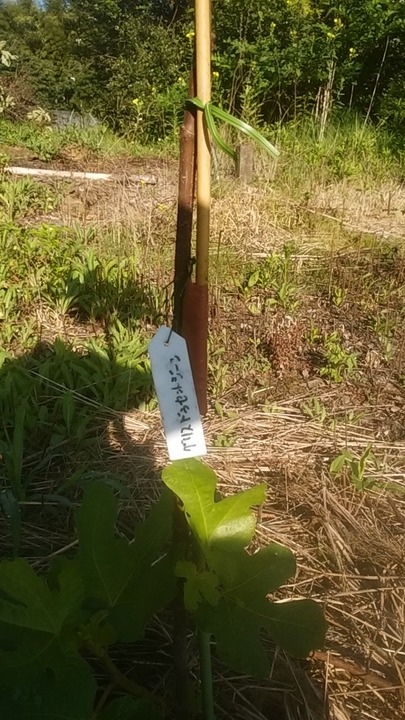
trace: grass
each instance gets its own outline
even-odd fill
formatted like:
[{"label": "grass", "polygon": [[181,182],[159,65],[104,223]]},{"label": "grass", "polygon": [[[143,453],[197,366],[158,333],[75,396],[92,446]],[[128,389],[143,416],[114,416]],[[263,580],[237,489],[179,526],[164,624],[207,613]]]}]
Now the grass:
[{"label": "grass", "polygon": [[363,119],[353,115],[341,115],[328,124],[324,139],[319,143],[319,134],[317,125],[310,119],[288,123],[275,128],[278,146],[282,152],[278,172],[280,181],[294,187],[300,187],[306,190],[308,185],[340,181],[359,182],[363,188],[372,187],[375,182],[390,181],[394,179],[403,180],[405,167],[405,159],[404,154],[395,150],[394,138],[382,127],[364,123]]},{"label": "grass", "polygon": [[158,156],[177,153],[172,141],[163,141],[153,147],[141,145],[135,141],[118,136],[109,129],[102,125],[86,128],[71,126],[65,128],[43,127],[32,122],[24,122],[16,123],[0,117],[0,137],[5,146],[13,146],[31,151],[40,161],[50,161],[60,158],[65,149],[72,146],[96,155],[102,155],[104,159],[128,156],[143,156],[153,155]]},{"label": "grass", "polygon": [[[268,717],[318,719],[326,716],[325,702],[341,720],[359,717],[395,719],[401,717],[399,686],[403,687],[404,525],[405,274],[403,160],[394,155],[384,134],[360,123],[353,128],[331,126],[321,147],[312,124],[277,129],[282,155],[277,166],[257,158],[255,184],[242,188],[221,166],[213,195],[211,262],[211,309],[209,351],[210,412],[205,422],[210,462],[221,477],[223,491],[265,481],[269,498],[262,511],[257,540],[272,538],[290,546],[297,555],[299,574],[291,593],[316,596],[325,606],[330,625],[327,652],[306,663],[295,663],[276,650],[271,683],[253,685],[230,676],[215,658],[216,700],[223,717],[247,719]],[[94,476],[112,485],[131,506],[128,525],[159,493],[158,472],[167,459],[146,354],[146,344],[159,324],[169,322],[177,185],[176,168],[168,158],[152,162],[146,156],[141,166],[158,174],[157,186],[50,184],[0,178],[1,481],[3,556],[17,551],[37,564],[47,564],[54,553],[68,553],[72,541],[70,517],[84,484]],[[72,143],[123,170],[134,160],[134,147],[102,131],[51,133],[26,126],[12,128],[0,121],[5,146],[26,147],[43,159],[61,160]],[[158,619],[150,633],[165,648],[169,631]],[[151,646],[149,636],[136,661],[140,667]],[[134,661],[123,653],[119,660],[125,670]]]}]

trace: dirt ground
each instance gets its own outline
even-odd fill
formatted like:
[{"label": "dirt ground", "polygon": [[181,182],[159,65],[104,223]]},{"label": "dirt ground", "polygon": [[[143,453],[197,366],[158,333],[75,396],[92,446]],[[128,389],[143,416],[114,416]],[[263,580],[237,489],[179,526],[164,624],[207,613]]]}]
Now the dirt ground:
[{"label": "dirt ground", "polygon": [[[282,198],[270,181],[222,193],[223,180],[213,189],[213,274],[210,331],[215,352],[210,360],[211,408],[204,422],[209,449],[207,461],[218,473],[224,494],[265,481],[268,487],[267,500],[258,517],[258,543],[275,540],[289,546],[297,556],[298,572],[281,596],[311,596],[323,604],[329,625],[326,647],[304,662],[296,662],[269,644],[274,656],[271,676],[264,684],[234,677],[215,659],[216,701],[224,717],[257,720],[401,720],[405,710],[405,350],[404,310],[405,262],[401,247],[405,237],[405,188],[388,182],[376,193],[343,181],[325,188],[303,201]],[[177,161],[158,158],[105,160],[69,147],[55,163],[39,163],[31,152],[0,146],[20,166],[89,171],[108,171],[118,175],[117,183],[97,184],[68,180],[58,209],[40,218],[41,222],[132,228],[149,251],[165,241],[168,255],[172,254],[176,211]],[[126,467],[134,482],[147,486],[167,459],[158,413],[133,412],[121,414],[125,443],[111,429],[111,464]],[[298,248],[291,263],[300,310],[268,307],[263,300],[264,292],[260,287],[246,298],[230,287],[235,265],[257,262],[293,238]],[[347,351],[356,354],[357,370],[337,384],[319,374],[322,351],[307,339],[314,325],[324,333],[339,331]],[[364,474],[375,482],[370,490],[356,488],[348,467],[334,476],[329,465],[345,448],[358,460],[369,446],[374,452]],[[391,346],[385,345],[368,319],[392,317]],[[156,185],[128,184],[127,177],[135,172],[156,175]],[[342,302],[330,303],[333,288],[343,291]],[[153,458],[141,453],[144,446],[153,447]]]}]

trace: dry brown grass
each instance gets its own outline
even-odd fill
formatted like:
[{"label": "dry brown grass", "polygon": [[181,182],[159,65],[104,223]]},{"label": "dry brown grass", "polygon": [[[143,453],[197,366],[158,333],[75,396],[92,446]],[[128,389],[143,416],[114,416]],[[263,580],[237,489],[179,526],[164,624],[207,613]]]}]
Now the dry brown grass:
[{"label": "dry brown grass", "polygon": [[[218,702],[232,717],[259,718],[279,717],[318,720],[328,717],[338,720],[400,718],[404,712],[405,633],[405,443],[387,443],[347,424],[330,429],[304,418],[292,403],[286,403],[272,414],[238,407],[236,418],[222,420],[212,414],[204,420],[208,442],[231,428],[235,438],[235,446],[225,449],[209,446],[207,461],[218,473],[222,493],[228,494],[264,481],[268,486],[267,501],[259,513],[257,536],[259,544],[275,540],[291,548],[297,557],[297,575],[283,591],[283,596],[316,598],[323,605],[329,624],[326,647],[306,663],[297,663],[276,650],[271,676],[266,683],[255,686],[247,679],[231,677],[217,662]],[[125,432],[131,443],[121,450],[135,477],[145,479],[168,461],[158,415],[148,416],[135,413],[123,417]],[[369,493],[356,491],[348,478],[330,476],[329,463],[342,447],[351,447],[359,456],[370,442],[381,461],[381,471],[372,474],[378,479],[379,489]],[[386,492],[383,486],[392,480],[398,483],[401,494]],[[153,449],[153,456],[140,458],[144,446]],[[140,420],[147,426],[138,432],[133,425]],[[135,469],[143,463],[141,473]]]},{"label": "dry brown grass", "polygon": [[[257,542],[278,541],[290,547],[297,557],[297,575],[282,593],[292,597],[311,596],[323,604],[329,625],[326,647],[305,662],[296,662],[269,644],[274,656],[271,674],[265,683],[255,684],[248,678],[233,677],[217,660],[215,666],[215,690],[219,716],[245,720],[383,720],[400,720],[405,710],[405,498],[404,388],[398,381],[399,365],[394,373],[381,359],[381,353],[370,346],[377,355],[380,369],[362,367],[370,385],[329,385],[317,379],[266,377],[259,388],[253,386],[256,379],[251,369],[245,372],[239,396],[226,392],[219,398],[226,411],[221,418],[214,411],[204,420],[209,449],[207,461],[218,473],[222,492],[226,494],[263,482],[268,485],[267,500],[259,515]],[[403,238],[404,187],[387,184],[377,194],[344,182],[317,188],[304,203],[275,186],[270,175],[266,183],[243,189],[231,179],[214,187],[212,222],[212,251],[214,299],[223,316],[212,320],[213,337],[228,328],[225,338],[243,358],[249,346],[241,341],[246,314],[241,316],[222,289],[245,262],[260,258],[292,239],[299,249],[298,260],[308,275],[322,273],[326,288],[335,257],[332,253],[325,272],[322,252],[347,247],[341,264],[354,265],[359,253],[351,247],[351,230]],[[157,187],[131,187],[124,183],[99,189],[83,183],[72,185],[58,212],[40,220],[100,230],[99,245],[106,230],[113,229],[115,243],[140,248],[144,264],[155,274],[156,258],[171,257],[174,235],[176,182],[174,165],[146,165],[141,168],[160,175]],[[114,413],[101,408],[106,430],[100,439],[106,464],[127,478],[138,513],[142,514],[159,493],[161,469],[168,461],[158,413]],[[347,475],[331,476],[329,462],[346,447],[358,457],[370,443],[380,465],[372,470],[379,487],[372,492],[357,492]],[[28,521],[24,532],[30,558],[42,565],[57,553],[69,551],[73,545],[70,526],[61,527],[52,515],[46,529]],[[306,418],[299,406],[315,396],[325,405],[331,422],[319,422]],[[331,323],[312,287],[312,305],[303,303],[308,317]],[[344,330],[354,323],[350,303],[335,321]],[[232,447],[216,448],[218,436],[231,437]],[[358,425],[348,419],[350,412],[364,414]],[[399,491],[394,494],[384,488],[388,482],[398,483]],[[162,642],[167,643],[167,629],[160,628]],[[395,311],[401,320],[402,299]],[[367,350],[368,335],[360,337]],[[261,318],[260,330],[268,317]]]}]

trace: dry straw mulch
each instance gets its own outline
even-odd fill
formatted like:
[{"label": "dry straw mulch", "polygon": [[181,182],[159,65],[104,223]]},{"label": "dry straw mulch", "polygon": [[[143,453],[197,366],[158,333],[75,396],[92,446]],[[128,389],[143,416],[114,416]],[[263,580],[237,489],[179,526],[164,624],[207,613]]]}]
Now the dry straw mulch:
[{"label": "dry straw mulch", "polygon": [[[274,654],[271,676],[263,683],[256,684],[247,678],[235,678],[218,661],[215,666],[218,716],[262,720],[271,718],[313,720],[402,719],[405,706],[405,482],[403,478],[405,463],[405,442],[386,443],[365,430],[342,423],[331,428],[305,418],[300,411],[286,403],[271,413],[240,407],[236,418],[220,419],[212,414],[205,419],[207,439],[211,442],[206,460],[218,474],[221,490],[225,495],[265,481],[268,488],[266,505],[258,511],[258,543],[277,541],[290,547],[297,559],[297,575],[281,593],[281,597],[311,597],[322,603],[329,625],[326,646],[305,662],[296,662],[274,647],[268,647]],[[127,439],[120,447],[139,483],[138,490],[141,495],[150,481],[150,472],[163,466],[167,460],[158,414],[142,415],[137,413],[124,416],[124,433]],[[330,475],[329,462],[346,446],[359,456],[370,443],[380,462],[371,474],[379,481],[378,490],[358,493],[348,477]],[[211,439],[231,433],[235,444],[227,448],[214,448]],[[383,489],[388,481],[397,483],[400,491],[394,494]]]}]

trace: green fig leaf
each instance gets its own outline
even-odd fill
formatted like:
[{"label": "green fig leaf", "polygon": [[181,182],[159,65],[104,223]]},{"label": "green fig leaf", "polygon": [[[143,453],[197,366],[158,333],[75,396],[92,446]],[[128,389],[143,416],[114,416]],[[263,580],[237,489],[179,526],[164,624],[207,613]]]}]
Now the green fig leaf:
[{"label": "green fig leaf", "polygon": [[109,486],[98,483],[86,487],[82,507],[75,513],[79,539],[79,554],[76,562],[86,581],[86,592],[89,602],[93,602],[95,607],[109,609],[105,621],[111,625],[118,639],[123,642],[132,642],[143,636],[146,623],[156,611],[170,602],[176,591],[173,557],[163,554],[163,549],[171,534],[172,516],[172,498],[169,493],[164,493],[159,503],[153,508],[145,522],[139,524],[135,531],[134,542],[116,536],[115,529],[118,512],[118,502]]},{"label": "green fig leaf", "polygon": [[73,658],[56,651],[50,654],[53,667],[46,670],[34,681],[24,683],[24,678],[20,676],[20,682],[0,689],[0,716],[9,720],[91,720],[97,689],[97,685],[90,668],[84,660],[78,656]]},{"label": "green fig leaf", "polygon": [[199,603],[205,600],[211,605],[216,606],[220,600],[221,594],[219,588],[219,578],[212,572],[205,570],[198,572],[196,566],[192,563],[188,561],[179,561],[176,565],[176,576],[185,578],[184,591],[184,601],[186,608],[190,611],[196,611]]},{"label": "green fig leaf", "polygon": [[215,493],[217,482],[216,474],[206,465],[196,459],[175,461],[163,471],[163,481],[182,501],[188,521],[193,533],[205,552],[215,547],[220,547],[225,550],[234,551],[239,548],[243,548],[251,542],[255,531],[256,521],[250,507],[259,505],[265,500],[265,485],[259,485],[248,490],[215,502]]},{"label": "green fig leaf", "polygon": [[0,562],[0,685],[36,677],[42,672],[54,666],[54,653],[58,656],[65,629],[80,612],[84,596],[84,586],[80,575],[72,564],[65,564],[58,578],[58,587],[51,589],[45,579],[37,575],[24,559]]}]

